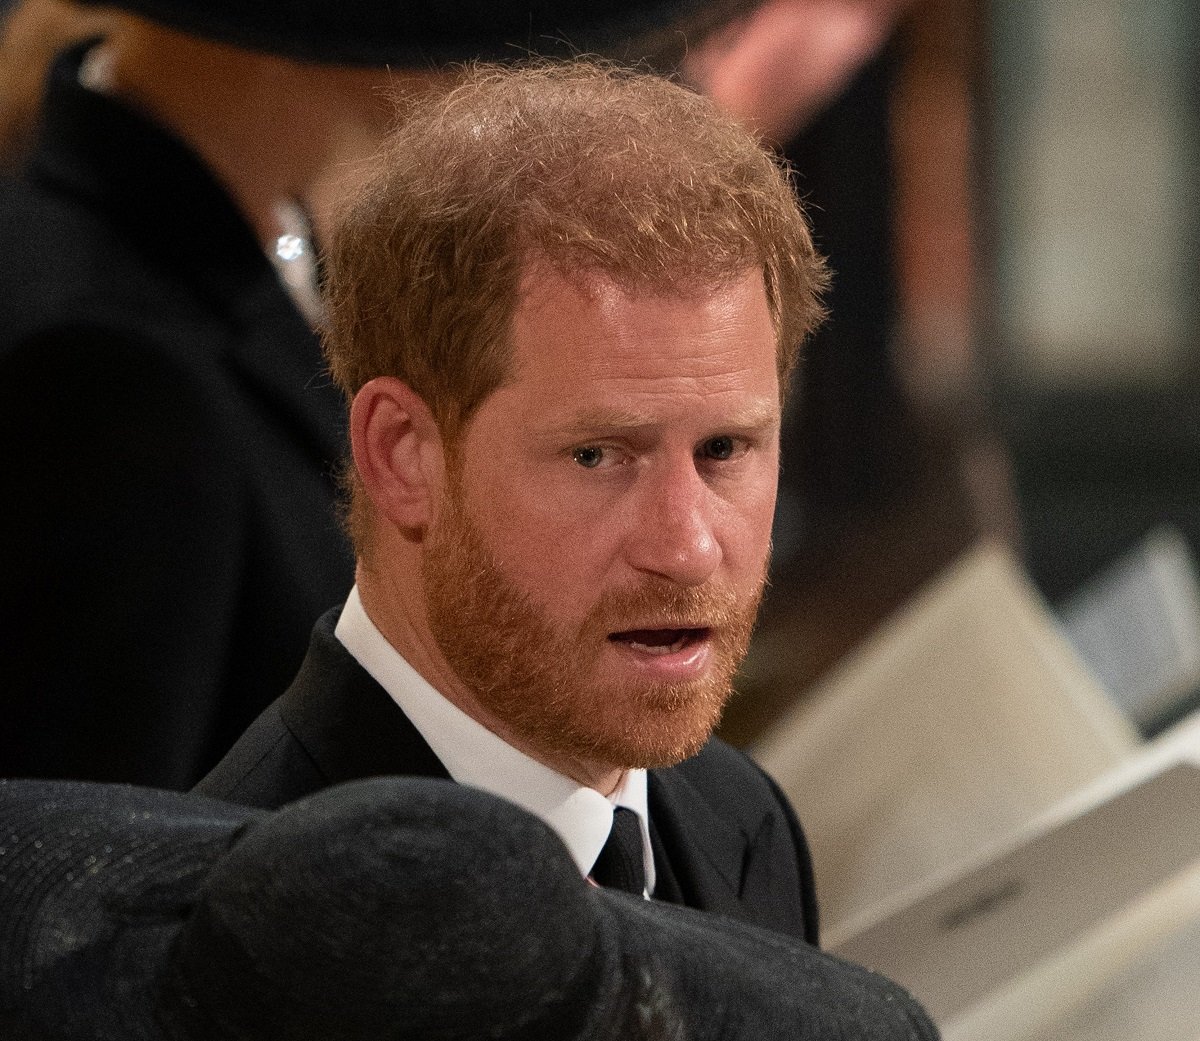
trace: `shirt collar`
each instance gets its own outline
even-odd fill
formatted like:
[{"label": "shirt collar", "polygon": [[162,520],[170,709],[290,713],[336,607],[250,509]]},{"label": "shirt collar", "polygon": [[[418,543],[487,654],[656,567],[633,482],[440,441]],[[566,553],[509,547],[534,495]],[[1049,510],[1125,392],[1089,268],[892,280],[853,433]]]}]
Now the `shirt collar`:
[{"label": "shirt collar", "polygon": [[379,683],[410,720],[455,781],[502,796],[543,820],[561,838],[581,873],[588,875],[611,830],[613,806],[625,806],[637,813],[642,832],[648,893],[653,891],[655,878],[648,828],[647,776],[645,770],[626,770],[616,792],[609,798],[563,775],[514,748],[441,695],[387,641],[367,615],[355,586],[351,591],[335,629],[335,635],[361,666]]}]

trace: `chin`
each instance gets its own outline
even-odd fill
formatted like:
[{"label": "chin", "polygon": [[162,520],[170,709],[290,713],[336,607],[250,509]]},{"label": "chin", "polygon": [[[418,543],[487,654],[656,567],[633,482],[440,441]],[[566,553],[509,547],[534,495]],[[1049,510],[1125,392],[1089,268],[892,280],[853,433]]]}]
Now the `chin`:
[{"label": "chin", "polygon": [[597,760],[607,762],[622,769],[649,769],[673,766],[696,755],[709,740],[720,718],[723,701],[714,710],[705,705],[705,711],[690,711],[685,717],[679,712],[671,713],[657,719],[649,712],[616,733],[602,736],[594,742],[592,754]]}]

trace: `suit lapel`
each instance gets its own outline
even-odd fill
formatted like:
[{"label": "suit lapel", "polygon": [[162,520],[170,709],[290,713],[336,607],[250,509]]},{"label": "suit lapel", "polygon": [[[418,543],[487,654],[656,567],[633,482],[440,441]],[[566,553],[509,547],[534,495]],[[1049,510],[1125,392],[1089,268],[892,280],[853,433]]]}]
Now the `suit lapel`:
[{"label": "suit lapel", "polygon": [[719,816],[677,770],[660,770],[651,772],[649,780],[649,803],[656,868],[661,878],[655,892],[658,898],[744,918],[741,909],[742,882],[749,844],[747,835],[739,826]]},{"label": "suit lapel", "polygon": [[659,882],[654,896],[660,899],[714,912],[817,943],[815,906],[808,906],[812,896],[811,877],[806,882],[807,856],[802,837],[791,833],[784,807],[770,798],[745,797],[738,787],[739,775],[725,770],[711,747],[695,759],[674,768],[651,772],[649,791],[652,843]]},{"label": "suit lapel", "polygon": [[281,701],[282,720],[330,784],[368,777],[397,774],[449,779],[447,771],[413,725],[381,686],[363,669],[332,634],[338,611],[328,612],[315,627],[308,655],[297,677]]}]

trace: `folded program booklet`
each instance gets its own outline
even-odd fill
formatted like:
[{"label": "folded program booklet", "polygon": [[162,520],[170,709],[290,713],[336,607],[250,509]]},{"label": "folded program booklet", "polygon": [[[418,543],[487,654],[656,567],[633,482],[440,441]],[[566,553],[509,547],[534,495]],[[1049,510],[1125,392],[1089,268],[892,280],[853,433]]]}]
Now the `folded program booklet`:
[{"label": "folded program booklet", "polygon": [[1112,794],[1071,817],[1044,828],[836,945],[836,953],[900,981],[924,1003],[949,1041],[1107,1041],[1190,1041],[1200,1036],[1200,987],[1190,973],[1200,970],[1200,767],[1178,762],[1133,787]]},{"label": "folded program booklet", "polygon": [[751,752],[788,794],[811,840],[822,904],[823,931],[832,944],[860,919],[1003,842],[1055,804],[1124,761],[1140,744],[1132,725],[1083,664],[1010,551],[995,543],[982,543],[915,596],[764,735]]}]

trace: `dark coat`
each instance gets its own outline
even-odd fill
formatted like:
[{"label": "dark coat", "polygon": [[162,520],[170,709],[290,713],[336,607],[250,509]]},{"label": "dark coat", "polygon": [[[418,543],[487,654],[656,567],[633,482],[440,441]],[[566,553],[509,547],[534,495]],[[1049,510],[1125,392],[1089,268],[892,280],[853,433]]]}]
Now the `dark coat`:
[{"label": "dark coat", "polygon": [[135,112],[78,84],[79,52],[62,60],[52,76],[41,138],[22,183],[0,191],[0,433],[10,447],[0,466],[6,494],[0,527],[0,775],[76,777],[186,788],[197,780],[296,673],[313,620],[344,597],[352,581],[352,559],[335,517],[333,471],[343,452],[343,404],[324,374],[317,340],[286,295],[254,234],[208,171],[180,142]]},{"label": "dark coat", "polygon": [[[697,756],[676,767],[650,771],[648,793],[657,882],[656,898],[712,911],[816,942],[817,916],[809,851],[796,817],[775,784],[743,754],[713,738]],[[333,634],[338,612],[332,610],[317,623],[304,664],[290,688],[255,721],[224,759],[198,786],[197,791],[212,797],[263,808],[276,808],[332,784],[380,775],[405,775],[448,779],[447,770],[389,695],[355,660]]]}]

